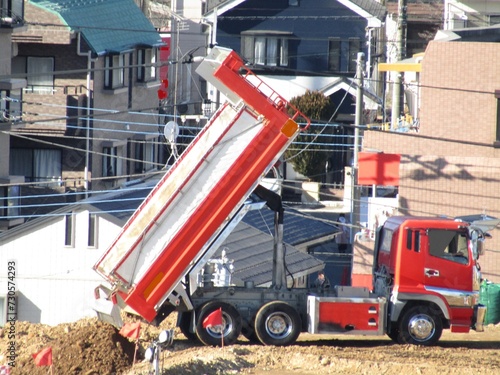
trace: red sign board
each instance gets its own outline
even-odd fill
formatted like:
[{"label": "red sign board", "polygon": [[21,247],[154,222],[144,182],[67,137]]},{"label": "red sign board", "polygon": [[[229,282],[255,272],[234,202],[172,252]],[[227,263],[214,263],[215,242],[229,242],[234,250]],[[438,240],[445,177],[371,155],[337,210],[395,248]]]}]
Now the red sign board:
[{"label": "red sign board", "polygon": [[358,185],[365,185],[394,186],[399,186],[399,168],[401,156],[398,154],[372,153],[368,152],[360,152],[358,155],[358,161],[359,165],[358,170]]}]

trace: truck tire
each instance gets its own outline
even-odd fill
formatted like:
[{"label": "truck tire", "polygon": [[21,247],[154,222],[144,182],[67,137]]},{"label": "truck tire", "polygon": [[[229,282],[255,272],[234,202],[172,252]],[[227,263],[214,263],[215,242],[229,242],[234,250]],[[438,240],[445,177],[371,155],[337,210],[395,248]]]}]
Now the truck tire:
[{"label": "truck tire", "polygon": [[441,319],[439,314],[432,311],[432,309],[428,306],[414,306],[407,310],[401,317],[398,329],[399,333],[397,342],[404,344],[410,344],[427,346],[431,346],[437,343],[441,336],[443,328]]},{"label": "truck tire", "polygon": [[180,315],[179,322],[178,326],[182,334],[184,334],[189,341],[196,341],[198,340],[195,332],[191,332],[190,330],[190,326],[193,312],[191,311],[186,311],[188,312],[183,312],[179,313]]},{"label": "truck tire", "polygon": [[293,307],[286,303],[279,301],[272,301],[262,306],[257,313],[255,323],[255,332],[260,342],[265,345],[285,346],[293,344],[297,339],[301,331],[301,319],[298,313]]},{"label": "truck tire", "polygon": [[[201,306],[197,314],[196,329],[196,335],[202,343],[208,346],[214,346],[231,345],[235,343],[241,333],[242,319],[238,311],[231,305],[227,303],[218,301],[211,301]],[[209,315],[220,308],[222,308],[222,326],[203,328],[203,322],[208,315]]]}]

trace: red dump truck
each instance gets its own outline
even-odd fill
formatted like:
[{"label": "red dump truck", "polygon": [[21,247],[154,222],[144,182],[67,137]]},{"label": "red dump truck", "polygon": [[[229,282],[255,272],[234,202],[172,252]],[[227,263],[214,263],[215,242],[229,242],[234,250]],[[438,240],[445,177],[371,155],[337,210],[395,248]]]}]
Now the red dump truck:
[{"label": "red dump truck", "polygon": [[[485,307],[478,305],[480,278],[478,258],[482,252],[484,240],[500,221],[485,217],[467,217],[454,219],[401,217],[390,217],[377,232],[374,253],[373,288],[338,286],[323,290],[288,287],[282,236],[284,212],[280,196],[258,185],[298,134],[310,125],[307,118],[245,67],[243,60],[232,50],[215,47],[196,70],[229,99],[218,111],[142,203],[93,268],[108,282],[96,288],[96,311],[101,319],[121,326],[120,309],[132,311],[151,323],[158,324],[174,310],[178,313],[178,325],[185,335],[209,345],[233,344],[241,335],[266,345],[288,345],[294,343],[301,332],[334,334],[387,335],[399,343],[430,345],[437,343],[444,327],[456,333],[482,329]],[[264,204],[275,212],[272,287],[257,287],[250,282],[242,286],[215,282],[203,275],[216,251],[249,209],[262,209]],[[222,325],[204,327],[203,321],[218,309],[222,314]]]}]

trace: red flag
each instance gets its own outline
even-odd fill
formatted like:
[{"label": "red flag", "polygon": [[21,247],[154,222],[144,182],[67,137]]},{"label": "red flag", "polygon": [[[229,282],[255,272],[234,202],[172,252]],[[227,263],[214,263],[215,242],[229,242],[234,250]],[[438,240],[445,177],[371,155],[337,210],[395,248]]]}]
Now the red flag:
[{"label": "red flag", "polygon": [[137,323],[127,323],[123,325],[119,332],[122,336],[131,338],[135,340],[139,339],[140,329],[140,322],[135,322]]},{"label": "red flag", "polygon": [[208,315],[203,321],[203,328],[207,328],[215,326],[222,325],[223,324],[222,319],[222,308],[219,308]]},{"label": "red flag", "polygon": [[34,357],[35,365],[38,366],[51,366],[52,364],[52,349],[51,347],[47,347],[38,352],[39,353],[32,354],[33,359]]}]

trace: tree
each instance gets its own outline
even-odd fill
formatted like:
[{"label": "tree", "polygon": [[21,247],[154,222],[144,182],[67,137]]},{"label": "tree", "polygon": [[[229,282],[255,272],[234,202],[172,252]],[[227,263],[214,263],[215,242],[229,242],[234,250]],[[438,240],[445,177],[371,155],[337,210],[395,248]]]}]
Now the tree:
[{"label": "tree", "polygon": [[[331,142],[331,137],[327,136],[331,134],[330,128],[321,126],[311,126],[306,133],[299,135],[296,139],[295,144],[291,145],[285,152],[285,160],[291,163],[296,172],[300,173],[313,181],[321,181],[322,177],[325,172],[325,167],[328,157],[328,153],[326,144]],[[289,102],[311,119],[312,122],[324,122],[329,121],[336,108],[329,98],[318,91],[312,91],[308,90],[302,96],[294,97]]]}]

